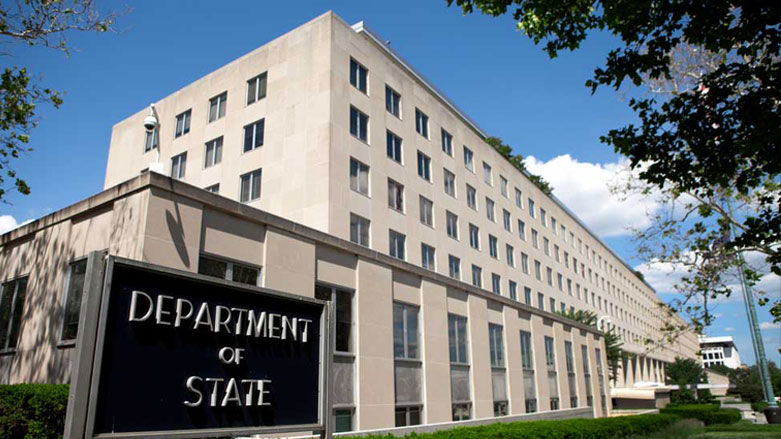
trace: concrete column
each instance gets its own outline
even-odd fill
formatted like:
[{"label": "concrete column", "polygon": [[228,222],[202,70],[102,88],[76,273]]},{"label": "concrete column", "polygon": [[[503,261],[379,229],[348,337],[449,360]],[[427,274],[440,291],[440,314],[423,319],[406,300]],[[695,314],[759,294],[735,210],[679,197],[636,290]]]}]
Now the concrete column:
[{"label": "concrete column", "polygon": [[467,301],[469,315],[468,321],[470,345],[470,368],[472,384],[473,417],[477,419],[493,416],[493,400],[488,329],[487,304],[486,299],[470,294]]},{"label": "concrete column", "polygon": [[394,424],[395,393],[394,388],[392,272],[390,268],[371,261],[358,259],[357,286],[355,305],[357,344],[356,373],[355,383],[356,387],[357,428],[362,430],[379,428]]},{"label": "concrete column", "polygon": [[423,377],[424,421],[429,424],[443,422],[452,421],[448,325],[447,294],[446,287],[423,280],[422,285],[420,319],[423,367]]}]

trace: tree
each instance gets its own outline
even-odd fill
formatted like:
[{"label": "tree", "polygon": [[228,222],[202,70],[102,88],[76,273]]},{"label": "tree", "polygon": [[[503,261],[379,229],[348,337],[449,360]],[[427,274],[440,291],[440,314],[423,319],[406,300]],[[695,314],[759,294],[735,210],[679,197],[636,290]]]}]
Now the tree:
[{"label": "tree", "polygon": [[[615,382],[617,378],[617,374],[621,367],[620,359],[623,357],[622,343],[619,335],[615,332],[613,328],[608,329],[610,330],[604,332],[606,354],[606,360],[608,367],[609,379]],[[597,328],[597,315],[591,311],[578,310],[576,311],[570,310],[564,311],[554,311],[555,314],[576,322],[592,327]]]},{"label": "tree", "polygon": [[500,154],[509,160],[514,167],[527,176],[531,182],[548,195],[551,195],[553,190],[549,183],[540,176],[530,173],[525,165],[523,156],[519,154],[516,155],[512,154],[512,147],[503,143],[502,139],[495,137],[488,137],[484,140]]},{"label": "tree", "polygon": [[[57,50],[69,54],[70,47],[66,38],[70,31],[86,31],[105,32],[110,30],[117,14],[100,15],[92,0],[19,0],[21,1],[0,3],[0,40],[10,47],[11,43],[21,43],[30,46],[40,46]],[[0,200],[4,199],[8,189],[7,178],[17,191],[29,195],[30,187],[14,170],[12,161],[30,150],[30,133],[38,124],[36,113],[37,104],[50,104],[57,108],[63,103],[60,93],[40,85],[24,67],[12,66],[4,69],[0,75]],[[5,51],[0,56],[11,55]]]},{"label": "tree", "polygon": [[[593,91],[602,86],[620,90],[625,83],[647,87],[653,95],[628,100],[640,122],[611,130],[600,139],[628,158],[644,192],[658,191],[679,216],[661,216],[653,223],[656,228],[645,235],[651,243],[656,236],[666,238],[665,243],[678,242],[672,247],[648,247],[671,262],[684,264],[687,275],[680,288],[692,294],[677,306],[692,311],[695,330],[710,323],[706,300],[729,293],[725,274],[739,266],[738,253],[755,252],[762,254],[771,271],[781,275],[781,186],[778,179],[781,172],[781,140],[780,88],[781,6],[778,2],[714,1],[705,3],[664,0],[655,2],[603,0],[599,1],[483,0],[448,0],[448,5],[457,4],[467,14],[477,9],[495,17],[511,12],[519,29],[536,43],[544,42],[548,55],[554,59],[561,50],[575,50],[593,31],[606,31],[618,38],[618,45],[585,84]],[[749,283],[758,281],[759,273],[750,268],[744,273]],[[771,311],[776,319],[781,319],[781,303],[777,302]]]}]

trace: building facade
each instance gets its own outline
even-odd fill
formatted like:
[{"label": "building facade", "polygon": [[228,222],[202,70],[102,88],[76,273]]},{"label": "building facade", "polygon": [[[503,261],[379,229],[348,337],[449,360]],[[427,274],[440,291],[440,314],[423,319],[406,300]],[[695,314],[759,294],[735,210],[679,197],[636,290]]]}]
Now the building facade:
[{"label": "building facade", "polygon": [[487,134],[362,23],[350,26],[330,11],[153,104],[157,127],[148,131],[142,126],[150,110],[141,111],[113,127],[104,192],[0,237],[3,289],[0,307],[9,306],[8,329],[0,362],[3,382],[68,381],[71,350],[78,328],[73,296],[77,298],[83,257],[91,250],[106,250],[115,255],[333,301],[337,310],[334,414],[339,430],[372,429],[592,407],[596,417],[609,414],[610,385],[601,332],[557,316],[556,311],[589,310],[620,334],[628,355],[613,387],[664,381],[664,366],[678,356],[695,357],[697,338],[686,334],[676,344],[648,350],[643,340],[659,338],[664,316],[653,288],[640,278],[561,203],[541,190],[485,141]]},{"label": "building facade", "polygon": [[706,368],[716,365],[721,365],[735,369],[741,367],[741,363],[738,350],[735,344],[732,336],[720,336],[716,337],[699,337],[702,365]]}]

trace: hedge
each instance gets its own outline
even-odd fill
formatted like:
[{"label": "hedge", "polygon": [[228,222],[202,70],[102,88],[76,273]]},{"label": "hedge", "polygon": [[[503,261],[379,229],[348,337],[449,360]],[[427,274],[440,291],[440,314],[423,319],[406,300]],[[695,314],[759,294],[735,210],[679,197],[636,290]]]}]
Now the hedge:
[{"label": "hedge", "polygon": [[[680,419],[677,415],[658,415],[653,414],[610,418],[531,421],[508,423],[498,423],[482,426],[459,427],[430,433],[408,435],[407,437],[418,439],[546,439],[603,439],[624,438],[644,435],[669,428]],[[383,438],[393,438],[389,434]],[[370,439],[379,439],[376,435]]]},{"label": "hedge", "polygon": [[742,417],[739,410],[733,408],[721,409],[718,404],[691,404],[687,405],[670,405],[660,410],[660,413],[677,415],[683,418],[698,419],[707,425],[722,424],[731,424],[740,421]]},{"label": "hedge", "polygon": [[61,438],[63,434],[67,402],[69,389],[68,385],[48,384],[17,384],[15,385],[0,385],[0,438],[7,439],[54,439]]}]

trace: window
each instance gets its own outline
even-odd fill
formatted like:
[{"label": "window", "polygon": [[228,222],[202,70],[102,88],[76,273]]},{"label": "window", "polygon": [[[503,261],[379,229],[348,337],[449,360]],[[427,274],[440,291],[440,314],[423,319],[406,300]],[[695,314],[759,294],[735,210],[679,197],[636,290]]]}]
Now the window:
[{"label": "window", "polygon": [[465,146],[463,147],[464,161],[465,167],[469,170],[473,172],[474,172],[474,155],[472,150]]},{"label": "window", "polygon": [[555,217],[551,216],[551,228],[553,232],[554,236],[558,234],[557,227],[557,221]]},{"label": "window", "polygon": [[569,340],[564,342],[565,352],[566,368],[568,376],[568,383],[570,398],[570,407],[575,409],[578,405],[577,396],[577,388],[575,370],[573,351],[572,343]]},{"label": "window", "polygon": [[554,257],[556,262],[560,262],[560,249],[558,245],[556,244],[554,244]]},{"label": "window", "polygon": [[555,306],[556,302],[554,298],[549,298],[549,310],[550,312],[554,312],[556,311]]},{"label": "window", "polygon": [[390,113],[399,118],[400,118],[400,94],[387,85],[386,84],[385,91],[385,96],[386,110]]},{"label": "window", "polygon": [[198,273],[204,275],[241,283],[256,286],[261,284],[261,270],[260,268],[232,262],[201,255],[199,258]]},{"label": "window", "polygon": [[207,187],[203,189],[214,194],[219,194],[220,186],[220,184],[219,183]]},{"label": "window", "polygon": [[420,110],[417,107],[415,111],[416,115],[416,129],[417,133],[424,137],[428,139],[429,138],[428,133],[428,116]]},{"label": "window", "polygon": [[450,156],[454,155],[453,154],[453,139],[452,135],[445,130],[441,128],[441,132],[442,148],[443,152]]},{"label": "window", "polygon": [[503,209],[503,219],[504,227],[506,231],[511,232],[511,216],[510,212],[505,209]]},{"label": "window", "polygon": [[458,216],[449,211],[446,211],[446,223],[447,235],[452,238],[457,239],[459,238],[458,227]]},{"label": "window", "polygon": [[0,351],[12,350],[17,347],[19,337],[26,294],[26,289],[28,281],[28,277],[23,277],[3,284],[0,294]]},{"label": "window", "polygon": [[389,229],[389,252],[390,256],[403,260],[405,259],[405,235]]},{"label": "window", "polygon": [[501,278],[498,274],[494,273],[492,273],[492,291],[494,294],[501,295]]},{"label": "window", "polygon": [[184,179],[185,175],[187,153],[185,152],[172,157],[171,177],[175,179]]},{"label": "window", "polygon": [[541,224],[544,226],[542,227],[547,227],[546,215],[546,211],[545,210],[541,208],[539,211],[540,212],[540,216]]},{"label": "window", "polygon": [[419,151],[417,153],[417,165],[418,175],[425,180],[431,182],[431,159],[425,154]]},{"label": "window", "polygon": [[482,288],[482,271],[481,267],[478,266],[473,264],[472,267],[472,285],[479,288]]},{"label": "window", "polygon": [[522,272],[527,275],[529,274],[529,262],[528,255],[522,252],[521,253],[521,260]]},{"label": "window", "polygon": [[534,262],[535,274],[535,278],[540,281],[542,280],[541,269],[541,264],[539,261],[535,260]]},{"label": "window", "polygon": [[472,208],[473,210],[477,210],[476,195],[476,189],[471,186],[467,184],[466,186],[467,192],[467,201],[468,207]]},{"label": "window", "polygon": [[395,409],[395,426],[398,427],[419,425],[421,422],[421,406],[412,406],[398,407],[398,405]]},{"label": "window", "polygon": [[188,133],[190,131],[191,115],[191,110],[189,109],[184,112],[176,116],[175,129],[175,139],[183,135]]},{"label": "window", "polygon": [[550,243],[548,239],[549,238],[543,237],[543,247],[544,253],[546,256],[550,256]]},{"label": "window", "polygon": [[394,334],[394,357],[398,359],[415,359],[419,358],[418,339],[418,307],[397,302],[394,302],[393,306],[394,320],[393,324]]},{"label": "window", "polygon": [[461,276],[460,275],[460,258],[450,255],[448,256],[449,276],[453,278],[460,280]]},{"label": "window", "polygon": [[583,365],[583,369],[584,379],[586,388],[587,406],[593,406],[593,397],[590,376],[588,349],[586,345],[581,345],[581,360]]},{"label": "window", "polygon": [[491,367],[500,368],[505,366],[503,351],[503,327],[500,325],[489,323],[489,347]]},{"label": "window", "polygon": [[518,300],[517,293],[517,283],[511,280],[509,282],[509,290],[510,298],[517,301]]},{"label": "window", "polygon": [[555,368],[555,358],[554,341],[552,337],[545,336],[544,338],[546,358],[546,366],[550,367]]},{"label": "window", "polygon": [[227,92],[220,93],[221,94],[210,99],[209,103],[208,122],[212,122],[225,116],[227,97]]},{"label": "window", "polygon": [[490,198],[486,197],[486,212],[487,218],[491,221],[495,222],[495,203]]},{"label": "window", "polygon": [[352,190],[368,196],[369,194],[369,166],[353,158],[350,158],[350,187]]},{"label": "window", "polygon": [[[64,316],[62,330],[60,340],[65,341],[75,340],[77,337],[81,305],[83,294],[87,264],[87,258],[73,263],[69,265],[68,277],[66,287],[66,299],[64,309]],[[0,304],[0,309],[2,308],[2,304]]]},{"label": "window", "polygon": [[244,127],[244,137],[243,152],[245,153],[253,150],[263,145],[264,141],[264,133],[265,119],[261,119],[253,123],[245,126]]},{"label": "window", "polygon": [[533,199],[530,197],[529,196],[527,203],[529,214],[532,218],[535,218],[535,205]]},{"label": "window", "polygon": [[519,236],[521,240],[526,241],[525,224],[522,220],[518,219],[518,230]]},{"label": "window", "polygon": [[504,176],[500,176],[500,194],[506,198],[508,197],[508,181]]},{"label": "window", "polygon": [[546,365],[548,372],[548,385],[550,397],[550,410],[558,410],[560,406],[558,394],[558,384],[555,360],[554,340],[552,337],[544,336]]},{"label": "window", "polygon": [[538,232],[534,229],[531,230],[532,244],[535,249],[539,249],[539,247]]},{"label": "window", "polygon": [[494,258],[498,259],[498,241],[496,237],[492,235],[489,234],[489,253],[492,258]]},{"label": "window", "polygon": [[533,413],[537,411],[536,391],[535,378],[535,373],[533,363],[533,353],[531,337],[531,333],[524,331],[520,331],[520,337],[521,355],[523,374],[525,401],[525,409],[526,413]]},{"label": "window", "polygon": [[388,203],[389,207],[398,211],[403,212],[404,208],[404,186],[394,180],[388,179]]},{"label": "window", "polygon": [[396,135],[392,132],[388,130],[386,133],[386,149],[387,157],[399,163],[402,163],[402,139]]},{"label": "window", "polygon": [[430,270],[434,271],[436,270],[435,257],[435,248],[428,245],[422,242],[421,247],[421,263],[422,267]]},{"label": "window", "polygon": [[519,209],[523,209],[523,204],[522,200],[523,194],[522,196],[522,191],[516,188],[515,191],[515,201],[516,205]]},{"label": "window", "polygon": [[215,165],[220,163],[222,157],[223,137],[221,136],[206,143],[205,148],[205,162],[204,167],[208,168]]},{"label": "window", "polygon": [[538,302],[537,306],[540,310],[544,310],[544,296],[543,294],[538,292],[538,299],[537,303]]},{"label": "window", "polygon": [[261,185],[261,169],[259,169],[241,176],[240,201],[244,203],[258,199],[260,197]]},{"label": "window", "polygon": [[335,343],[334,350],[337,352],[343,352],[348,353],[353,351],[352,323],[353,321],[352,309],[353,296],[352,292],[326,286],[316,285],[315,290],[315,298],[334,302],[335,314]]},{"label": "window", "polygon": [[446,169],[444,169],[444,189],[445,193],[453,197],[456,197],[456,187],[455,174],[454,174]]},{"label": "window", "polygon": [[464,364],[469,364],[468,350],[467,329],[467,318],[453,314],[448,314],[449,355],[451,363]]},{"label": "window", "polygon": [[352,423],[353,414],[354,410],[350,408],[351,409],[334,409],[334,432],[347,432],[353,430]]},{"label": "window", "polygon": [[351,213],[350,216],[350,240],[355,243],[368,247],[369,246],[369,242],[370,220]]},{"label": "window", "polygon": [[529,306],[532,306],[532,292],[531,288],[527,287],[524,287],[524,303]]},{"label": "window", "polygon": [[159,147],[159,126],[157,126],[151,131],[146,131],[144,146],[144,152],[148,152]]},{"label": "window", "polygon": [[493,186],[492,177],[492,167],[488,164],[489,163],[483,162],[483,166],[484,182],[490,186]]},{"label": "window", "polygon": [[368,71],[365,67],[350,57],[350,84],[362,92],[367,94],[367,89]]},{"label": "window", "polygon": [[508,244],[506,244],[506,254],[507,264],[511,267],[515,268],[514,253],[514,249],[512,245]]},{"label": "window", "polygon": [[265,72],[253,78],[252,78],[247,81],[247,106],[262,99],[266,97],[267,81],[267,73]]},{"label": "window", "polygon": [[478,250],[480,249],[479,236],[479,228],[471,223],[469,225],[469,235],[470,245],[473,249]]},{"label": "window", "polygon": [[546,279],[547,283],[549,286],[553,286],[553,281],[552,270],[550,267],[546,267]]},{"label": "window", "polygon": [[368,143],[368,130],[369,116],[352,106],[350,106],[350,134],[362,141]]}]

